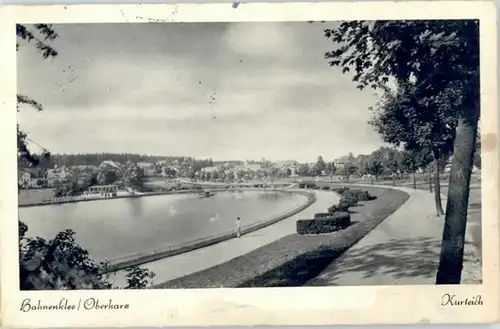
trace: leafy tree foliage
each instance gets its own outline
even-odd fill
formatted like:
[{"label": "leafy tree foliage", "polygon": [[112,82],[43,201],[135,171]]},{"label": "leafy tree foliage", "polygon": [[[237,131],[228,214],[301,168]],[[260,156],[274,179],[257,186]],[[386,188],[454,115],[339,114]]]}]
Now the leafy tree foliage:
[{"label": "leafy tree foliage", "polygon": [[[468,195],[479,115],[479,22],[472,20],[430,20],[400,21],[351,21],[342,23],[338,28],[325,30],[325,36],[333,41],[338,47],[327,53],[326,57],[332,66],[340,66],[345,74],[353,70],[353,80],[359,89],[370,87],[376,89],[380,87],[388,88],[388,82],[393,81],[401,91],[397,98],[403,97],[403,104],[409,103],[414,106],[413,115],[426,117],[422,124],[411,125],[419,127],[425,132],[412,140],[418,142],[445,124],[429,125],[435,118],[426,119],[442,103],[448,110],[438,110],[438,123],[456,119],[456,129],[453,148],[454,158],[451,171],[446,214],[439,271],[436,280],[438,284],[460,284],[463,256],[464,239],[467,216]],[[457,114],[448,113],[450,100],[455,97]],[[410,133],[417,132],[413,128]]]},{"label": "leafy tree foliage", "polygon": [[313,169],[313,175],[321,175],[322,173],[327,171],[327,165],[322,156],[319,156],[315,165]]},{"label": "leafy tree foliage", "polygon": [[[50,46],[50,42],[56,39],[58,35],[50,24],[35,24],[30,30],[24,25],[18,24],[16,27],[16,33],[18,41],[16,49],[19,50],[20,44],[19,42],[34,43],[35,47],[39,50],[43,58],[56,57],[58,53],[54,48]],[[40,158],[32,154],[29,150],[27,144],[28,136],[17,125],[18,154],[23,164],[35,166],[39,164]],[[18,94],[17,97],[18,111],[20,106],[24,104],[34,108],[38,111],[43,111],[43,105],[25,95]],[[46,158],[51,155],[47,151],[42,153],[42,157]]]},{"label": "leafy tree foliage", "polygon": [[122,180],[124,185],[138,191],[142,191],[144,187],[144,179],[145,177],[144,170],[134,163],[128,162],[123,166],[122,173]]},{"label": "leafy tree foliage", "polygon": [[148,270],[141,268],[138,266],[133,266],[127,270],[126,279],[128,283],[128,289],[142,289],[147,288],[151,281],[155,277],[154,273]]},{"label": "leafy tree foliage", "polygon": [[[27,290],[74,289],[110,289],[111,285],[104,274],[105,264],[98,264],[89,258],[88,251],[77,244],[74,237],[75,233],[71,230],[65,230],[57,234],[54,239],[48,241],[40,237],[27,237],[28,226],[19,220],[19,253],[20,289]],[[57,51],[48,44],[58,36],[50,24],[37,24],[29,29],[23,25],[17,25],[16,33],[19,41],[33,42],[44,58],[57,57]],[[43,152],[41,157],[31,153],[27,145],[28,137],[17,125],[17,134],[19,166],[37,167],[41,161],[49,161],[50,155],[48,151]],[[151,271],[135,267],[128,270],[127,279],[127,289],[137,289],[144,288],[155,275]],[[25,95],[17,95],[18,111],[21,104],[29,105],[39,111],[43,110],[43,105]],[[73,179],[68,183],[75,184],[86,184]],[[85,177],[81,180],[89,180],[93,177]],[[77,187],[73,186],[69,190],[73,190]],[[17,47],[19,51],[19,42]]]},{"label": "leafy tree foliage", "polygon": [[[109,289],[113,287],[107,279],[105,262],[98,264],[89,258],[88,251],[76,244],[74,237],[75,233],[71,230],[66,230],[58,233],[54,239],[48,241],[39,237],[26,237],[28,227],[23,222],[19,226],[20,286],[21,290],[84,289]],[[126,276],[127,284],[126,289],[138,289],[145,288],[155,276],[153,272],[137,267],[128,268]]]}]

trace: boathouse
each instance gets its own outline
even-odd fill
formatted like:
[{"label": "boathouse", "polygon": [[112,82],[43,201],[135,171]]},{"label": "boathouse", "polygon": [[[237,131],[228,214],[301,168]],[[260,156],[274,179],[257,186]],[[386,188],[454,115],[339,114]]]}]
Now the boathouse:
[{"label": "boathouse", "polygon": [[99,195],[107,197],[112,197],[117,195],[118,187],[117,185],[96,185],[89,187],[88,194],[93,195]]}]

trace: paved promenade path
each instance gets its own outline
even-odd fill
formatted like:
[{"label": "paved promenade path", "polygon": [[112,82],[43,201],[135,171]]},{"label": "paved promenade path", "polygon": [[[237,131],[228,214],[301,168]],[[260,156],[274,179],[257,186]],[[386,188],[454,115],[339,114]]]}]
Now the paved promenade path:
[{"label": "paved promenade path", "polygon": [[[232,239],[189,252],[141,265],[142,268],[147,268],[153,271],[156,275],[153,284],[168,281],[221,264],[288,235],[296,233],[296,222],[298,219],[313,218],[315,213],[325,212],[333,204],[337,203],[339,198],[335,193],[324,191],[314,191],[316,195],[316,202],[301,212],[277,223],[257,231],[244,235],[238,239]],[[114,285],[120,287],[125,285],[125,271],[119,271],[117,274],[111,275],[110,280]]]},{"label": "paved promenade path", "polygon": [[395,187],[410,194],[411,198],[365,237],[329,266],[318,276],[305,285],[311,286],[384,285],[434,284],[438,265],[444,220],[444,216],[438,219],[436,216],[433,195],[427,191],[400,187]]}]

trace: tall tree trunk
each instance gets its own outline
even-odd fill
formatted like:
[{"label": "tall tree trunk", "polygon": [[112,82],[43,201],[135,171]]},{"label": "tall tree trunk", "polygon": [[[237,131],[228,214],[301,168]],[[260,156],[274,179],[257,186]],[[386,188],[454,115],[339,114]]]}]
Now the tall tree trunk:
[{"label": "tall tree trunk", "polygon": [[469,190],[477,133],[477,129],[479,113],[479,101],[469,103],[470,108],[466,118],[460,118],[456,130],[456,136],[454,144],[454,157],[451,168],[449,184],[448,197],[441,249],[440,261],[436,279],[436,284],[460,284],[463,262],[464,244],[467,220],[467,213],[469,197]]},{"label": "tall tree trunk", "polygon": [[416,189],[416,180],[415,169],[414,167],[412,172],[413,184],[413,189]]},{"label": "tall tree trunk", "polygon": [[394,173],[392,175],[392,185],[395,186],[396,184],[395,183],[396,177]]},{"label": "tall tree trunk", "polygon": [[436,158],[435,162],[435,166],[434,171],[435,169],[434,182],[435,180],[434,189],[436,210],[437,216],[439,216],[444,215],[444,211],[443,211],[441,198],[440,187],[440,170],[439,159]]},{"label": "tall tree trunk", "polygon": [[429,190],[432,194],[433,191],[432,182],[432,173],[431,166],[428,166],[427,170],[428,172],[428,176]]}]

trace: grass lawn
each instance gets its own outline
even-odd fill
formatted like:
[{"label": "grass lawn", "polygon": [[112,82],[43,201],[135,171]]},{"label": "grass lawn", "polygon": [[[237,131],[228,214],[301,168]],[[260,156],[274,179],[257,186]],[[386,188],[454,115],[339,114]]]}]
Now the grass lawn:
[{"label": "grass lawn", "polygon": [[409,199],[409,195],[401,191],[368,187],[363,188],[378,199],[371,201],[361,202],[359,206],[351,208],[351,217],[352,225],[345,229],[331,234],[308,236],[294,234],[287,236],[244,255],[217,266],[170,281],[153,286],[153,288],[210,288],[225,287],[229,288],[240,287],[274,287],[301,286],[318,274],[339,256],[367,234]]},{"label": "grass lawn", "polygon": [[18,196],[18,204],[21,205],[39,203],[53,198],[55,194],[55,189],[49,188],[44,189],[20,189]]}]

